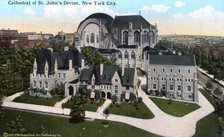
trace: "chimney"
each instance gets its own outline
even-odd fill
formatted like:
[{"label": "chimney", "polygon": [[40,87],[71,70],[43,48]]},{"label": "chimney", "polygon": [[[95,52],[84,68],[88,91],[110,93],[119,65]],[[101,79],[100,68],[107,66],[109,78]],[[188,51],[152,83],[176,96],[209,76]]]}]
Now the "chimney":
[{"label": "chimney", "polygon": [[81,68],[82,70],[85,66],[85,60],[83,58],[81,61]]},{"label": "chimney", "polygon": [[104,64],[100,64],[100,76],[104,75],[103,74]]},{"label": "chimney", "polygon": [[122,66],[122,76],[124,76],[124,72],[125,70],[124,66]]},{"label": "chimney", "polygon": [[49,50],[52,52],[53,52],[53,49],[51,48],[46,48]]},{"label": "chimney", "polygon": [[131,22],[129,22],[129,29],[132,29],[133,27],[133,23]]},{"label": "chimney", "polygon": [[69,60],[69,70],[72,70],[73,66],[73,64],[72,60]]},{"label": "chimney", "polygon": [[56,73],[58,69],[58,67],[57,58],[56,60],[55,58],[54,70]]},{"label": "chimney", "polygon": [[36,58],[35,59],[33,69],[33,73],[36,73],[37,69],[37,65]]},{"label": "chimney", "polygon": [[66,45],[64,48],[64,51],[68,51],[69,49],[68,45],[67,47]]}]

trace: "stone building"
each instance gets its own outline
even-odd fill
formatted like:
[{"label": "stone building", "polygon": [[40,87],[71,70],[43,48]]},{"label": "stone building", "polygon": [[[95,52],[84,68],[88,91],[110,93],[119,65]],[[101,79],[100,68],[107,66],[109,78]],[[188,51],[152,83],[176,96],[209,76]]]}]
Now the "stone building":
[{"label": "stone building", "polygon": [[173,99],[192,101],[196,102],[198,101],[197,82],[197,73],[195,57],[194,55],[149,55],[147,62],[149,64],[147,67],[147,87],[146,92],[151,95],[165,96],[165,97]]},{"label": "stone building", "polygon": [[129,99],[130,93],[136,94],[137,90],[137,73],[135,68],[123,68],[123,69],[117,66],[100,64],[100,65],[83,69],[81,72],[80,79],[80,88],[82,85],[82,87],[92,91],[93,92],[96,90],[100,91],[101,95],[102,98],[106,98],[111,99],[112,95],[116,95],[120,101],[122,93],[126,99]]},{"label": "stone building", "polygon": [[115,56],[120,58],[116,61],[117,65],[124,67],[142,67],[142,54],[143,48],[148,46],[153,48],[157,43],[158,34],[158,30],[156,25],[152,25],[147,21],[140,15],[115,16],[115,19],[106,14],[100,13],[96,13],[89,16],[82,21],[79,25],[77,31],[74,35],[74,43],[76,48],[80,50],[84,47],[90,46],[95,48],[104,49],[116,49],[120,52]]},{"label": "stone building", "polygon": [[[82,59],[82,56],[77,49],[68,49],[68,47],[65,47],[64,51],[60,52],[55,52],[50,48],[42,50],[36,59],[35,59],[33,67],[33,71],[30,75],[30,86],[31,88],[44,89],[45,91],[49,91],[53,89],[56,85],[65,84],[74,80],[78,79],[79,74],[80,70],[84,63]],[[73,95],[75,94],[74,92]]]}]

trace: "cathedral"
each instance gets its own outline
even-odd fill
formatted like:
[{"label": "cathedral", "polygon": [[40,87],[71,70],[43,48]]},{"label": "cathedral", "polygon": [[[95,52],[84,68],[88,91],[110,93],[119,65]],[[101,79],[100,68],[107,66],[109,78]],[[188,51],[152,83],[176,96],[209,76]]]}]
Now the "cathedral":
[{"label": "cathedral", "polygon": [[96,13],[89,16],[82,21],[79,25],[77,31],[74,36],[74,44],[76,48],[80,51],[84,47],[93,47],[99,49],[117,49],[116,60],[116,64],[122,67],[130,67],[134,68],[137,67],[141,68],[144,64],[142,64],[142,55],[144,47],[149,47],[154,48],[157,43],[158,35],[158,30],[156,24],[154,25],[151,24],[140,15],[115,16],[115,18],[103,13]]}]

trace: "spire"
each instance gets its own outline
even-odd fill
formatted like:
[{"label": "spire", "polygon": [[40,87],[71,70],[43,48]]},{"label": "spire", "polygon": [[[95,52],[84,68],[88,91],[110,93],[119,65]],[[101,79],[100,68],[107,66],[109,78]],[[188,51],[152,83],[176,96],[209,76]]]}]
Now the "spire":
[{"label": "spire", "polygon": [[57,58],[56,60],[55,58],[54,70],[54,72],[57,72],[58,68]]},{"label": "spire", "polygon": [[33,72],[36,72],[37,70],[37,66],[36,57],[35,59],[33,68]]}]

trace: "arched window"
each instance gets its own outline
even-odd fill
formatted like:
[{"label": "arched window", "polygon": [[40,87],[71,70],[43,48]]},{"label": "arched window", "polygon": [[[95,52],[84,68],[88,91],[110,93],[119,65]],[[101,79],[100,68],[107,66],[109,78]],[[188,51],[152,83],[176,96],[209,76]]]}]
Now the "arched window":
[{"label": "arched window", "polygon": [[39,87],[42,88],[42,81],[39,81]]},{"label": "arched window", "polygon": [[156,33],[152,32],[152,43],[156,42],[155,41],[155,34]]},{"label": "arched window", "polygon": [[134,42],[137,42],[135,43],[140,42],[140,33],[137,31],[135,31],[134,34]]},{"label": "arched window", "polygon": [[34,86],[35,88],[36,86],[36,82],[35,80],[33,84]]},{"label": "arched window", "polygon": [[123,33],[123,44],[128,44],[128,33],[129,32],[125,31]]},{"label": "arched window", "polygon": [[142,42],[144,43],[149,42],[149,36],[147,31],[144,31],[142,35]]},{"label": "arched window", "polygon": [[118,58],[122,58],[122,53],[119,53],[118,56]]},{"label": "arched window", "polygon": [[45,88],[48,88],[48,82],[45,82]]},{"label": "arched window", "polygon": [[135,59],[135,52],[133,50],[131,53],[131,58],[134,59]]},{"label": "arched window", "polygon": [[99,43],[99,35],[97,35],[96,38],[96,43]]},{"label": "arched window", "polygon": [[89,43],[89,35],[87,35],[86,38],[86,42]]},{"label": "arched window", "polygon": [[95,34],[93,33],[91,33],[90,43],[95,43]]},{"label": "arched window", "polygon": [[126,50],[125,53],[124,57],[127,58],[128,58],[128,52]]}]

